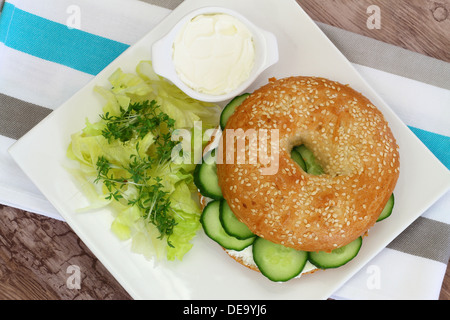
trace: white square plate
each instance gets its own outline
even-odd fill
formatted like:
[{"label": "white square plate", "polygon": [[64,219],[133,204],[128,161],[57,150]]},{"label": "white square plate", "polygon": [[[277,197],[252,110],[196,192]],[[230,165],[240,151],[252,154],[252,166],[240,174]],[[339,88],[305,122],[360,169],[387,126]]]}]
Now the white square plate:
[{"label": "white square plate", "polygon": [[[187,0],[142,39],[114,61],[87,85],[51,114],[11,147],[9,151],[18,164],[60,213],[77,234],[134,299],[326,299],[376,255],[450,188],[450,176],[448,171],[367,84],[353,67],[294,0]],[[92,121],[97,120],[102,108],[102,100],[92,91],[95,85],[109,86],[107,79],[119,66],[126,72],[134,72],[139,61],[151,59],[151,45],[170,30],[171,26],[187,13],[202,6],[224,6],[238,11],[259,26],[274,33],[278,38],[280,61],[261,75],[249,90],[253,90],[266,83],[269,77],[282,77],[296,75],[321,76],[345,83],[364,94],[382,111],[389,122],[400,147],[401,159],[401,174],[395,191],[396,203],[393,214],[389,219],[376,225],[365,240],[359,255],[350,263],[338,269],[318,272],[283,284],[271,282],[256,272],[247,269],[236,263],[200,231],[194,242],[194,247],[181,262],[155,264],[138,255],[131,252],[129,242],[120,242],[110,230],[112,214],[105,209],[92,213],[75,213],[77,209],[87,205],[87,201],[63,166],[67,163],[66,151],[71,135],[84,127],[86,116]]]}]

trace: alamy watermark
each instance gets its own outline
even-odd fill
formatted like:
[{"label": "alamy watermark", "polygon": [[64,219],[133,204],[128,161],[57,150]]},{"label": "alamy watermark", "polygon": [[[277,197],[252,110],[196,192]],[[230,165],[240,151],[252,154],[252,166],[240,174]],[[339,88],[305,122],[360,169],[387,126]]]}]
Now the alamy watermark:
[{"label": "alamy watermark", "polygon": [[69,265],[66,270],[66,274],[70,274],[69,275],[66,280],[66,285],[68,289],[80,289],[81,287],[81,274],[80,267],[76,265]]},{"label": "alamy watermark", "polygon": [[68,16],[66,20],[66,26],[70,29],[81,29],[81,8],[77,5],[71,5],[67,7],[66,12]]},{"label": "alamy watermark", "polygon": [[[194,123],[194,130],[180,129],[175,130],[172,135],[172,140],[181,142],[172,150],[171,159],[175,164],[189,164],[193,163],[197,164],[203,161],[210,162],[214,161],[218,164],[247,164],[259,166],[262,175],[274,175],[278,172],[279,166],[279,157],[280,139],[278,129],[249,129],[245,131],[242,129],[225,129],[223,132],[216,129],[206,129],[202,137],[202,124],[199,120]],[[226,142],[225,146],[221,143],[208,146],[205,153],[202,147],[203,141],[219,141],[223,137]],[[215,149],[213,158],[209,155],[208,151]]]},{"label": "alamy watermark", "polygon": [[379,266],[375,265],[369,265],[366,270],[366,274],[368,274],[367,280],[366,281],[366,285],[369,290],[380,290],[381,288],[381,269]]},{"label": "alamy watermark", "polygon": [[373,30],[373,29],[377,29],[377,30],[381,29],[381,10],[379,6],[375,5],[372,5],[368,7],[366,12],[370,15],[367,20],[366,24],[368,29]]}]

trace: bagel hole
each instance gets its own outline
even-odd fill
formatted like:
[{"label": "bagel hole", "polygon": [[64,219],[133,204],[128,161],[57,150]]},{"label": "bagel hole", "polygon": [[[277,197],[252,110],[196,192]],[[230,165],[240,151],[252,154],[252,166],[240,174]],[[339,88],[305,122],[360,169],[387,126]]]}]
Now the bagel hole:
[{"label": "bagel hole", "polygon": [[312,175],[320,175],[325,173],[322,166],[315,155],[313,151],[304,144],[294,144],[291,150],[291,157],[298,166],[305,172]]}]

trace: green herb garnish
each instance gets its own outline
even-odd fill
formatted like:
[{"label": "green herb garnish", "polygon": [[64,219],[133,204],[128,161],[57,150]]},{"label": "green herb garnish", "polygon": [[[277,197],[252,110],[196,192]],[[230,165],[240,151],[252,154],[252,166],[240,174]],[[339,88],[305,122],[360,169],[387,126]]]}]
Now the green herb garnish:
[{"label": "green herb garnish", "polygon": [[[151,172],[156,172],[158,167],[163,166],[170,161],[172,149],[180,142],[171,141],[171,135],[176,122],[160,110],[155,100],[130,104],[127,110],[120,108],[121,113],[116,116],[107,113],[100,118],[106,123],[101,134],[111,143],[114,139],[126,143],[133,139],[142,139],[150,132],[154,137],[153,151],[145,150],[145,156],[141,156],[139,142],[136,143],[136,154],[132,154],[127,165],[113,163],[104,156],[99,156],[96,166],[98,174],[95,183],[101,181],[108,191],[106,198],[110,200],[125,201],[127,205],[138,206],[142,213],[143,218],[156,226],[160,234],[160,239],[167,237],[168,246],[173,247],[169,239],[176,224],[173,212],[170,208],[170,200],[160,177],[151,176]],[[131,187],[134,192],[129,192]]]}]

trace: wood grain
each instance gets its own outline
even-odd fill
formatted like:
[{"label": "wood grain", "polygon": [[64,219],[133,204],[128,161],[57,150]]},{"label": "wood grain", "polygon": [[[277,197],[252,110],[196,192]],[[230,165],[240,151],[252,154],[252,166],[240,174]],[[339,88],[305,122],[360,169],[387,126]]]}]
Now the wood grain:
[{"label": "wood grain", "polygon": [[[403,0],[399,1],[385,0],[296,0],[303,9],[310,15],[312,19],[385,42],[441,60],[450,62],[450,0]],[[367,27],[367,20],[372,15],[367,13],[367,9],[374,4],[380,8],[381,28],[372,30]]]},{"label": "wood grain", "polygon": [[[34,300],[43,299],[57,300],[90,299],[132,299],[128,294],[90,251],[65,222],[55,220],[14,208],[0,205],[0,299],[30,299]],[[414,51],[445,61],[450,62],[450,0],[296,0],[314,20],[322,22]],[[370,5],[378,5],[381,10],[381,29],[369,30],[366,24],[368,18],[367,9]],[[67,269],[71,266],[78,267],[81,275],[80,288],[70,288],[68,281],[71,274]],[[440,300],[450,300],[450,265],[448,266],[440,296]]]},{"label": "wood grain", "polygon": [[[5,206],[0,205],[0,299],[130,299],[128,294],[111,275],[71,229],[67,223]],[[67,283],[73,273],[68,266],[76,266],[80,271],[80,290]]]},{"label": "wood grain", "polygon": [[443,283],[440,294],[439,299],[442,300],[450,300],[450,262],[447,266],[446,273],[444,277]]}]

